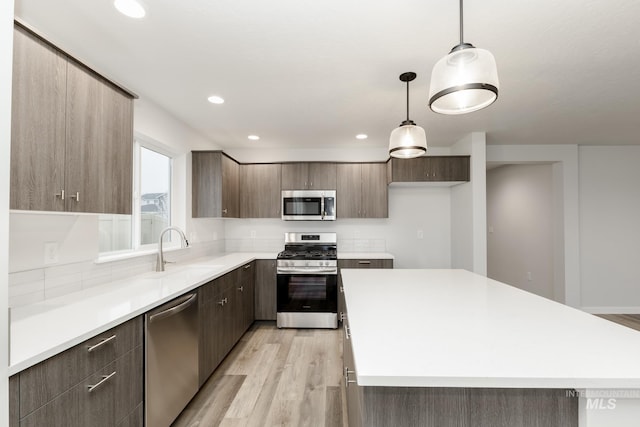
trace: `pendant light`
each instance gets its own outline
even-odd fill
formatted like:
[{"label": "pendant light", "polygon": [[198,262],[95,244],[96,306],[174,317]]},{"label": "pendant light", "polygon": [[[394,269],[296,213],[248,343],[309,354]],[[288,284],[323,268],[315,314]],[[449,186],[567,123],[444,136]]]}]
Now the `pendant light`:
[{"label": "pendant light", "polygon": [[389,151],[390,156],[398,158],[411,158],[418,157],[426,153],[427,149],[426,134],[422,127],[416,125],[413,121],[409,119],[409,82],[416,78],[416,73],[412,72],[405,72],[399,76],[400,81],[406,82],[406,88],[407,116],[406,120],[401,123],[400,127],[393,130],[390,136]]},{"label": "pendant light", "polygon": [[471,44],[463,42],[463,0],[460,0],[460,44],[453,47],[449,54],[436,63],[432,72],[429,96],[429,106],[434,112],[451,115],[468,113],[487,107],[497,99],[499,84],[496,63],[492,54],[487,50],[476,48]]}]

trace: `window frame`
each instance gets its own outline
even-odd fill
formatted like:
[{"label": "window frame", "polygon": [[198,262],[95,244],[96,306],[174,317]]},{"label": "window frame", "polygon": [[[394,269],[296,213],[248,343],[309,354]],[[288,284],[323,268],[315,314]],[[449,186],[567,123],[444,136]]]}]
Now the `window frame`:
[{"label": "window frame", "polygon": [[[174,195],[176,187],[175,167],[174,166],[175,159],[179,154],[167,146],[144,135],[135,133],[134,138],[134,166],[132,212],[132,242],[133,252],[157,250],[158,246],[158,241],[142,245],[141,240],[142,217],[141,208],[141,158],[142,148],[156,152],[169,158],[170,187],[169,202],[170,206],[169,221],[168,226],[175,226],[176,208],[174,201]],[[179,247],[179,242],[172,238],[168,232],[169,240],[163,243],[163,249],[175,247]]]}]

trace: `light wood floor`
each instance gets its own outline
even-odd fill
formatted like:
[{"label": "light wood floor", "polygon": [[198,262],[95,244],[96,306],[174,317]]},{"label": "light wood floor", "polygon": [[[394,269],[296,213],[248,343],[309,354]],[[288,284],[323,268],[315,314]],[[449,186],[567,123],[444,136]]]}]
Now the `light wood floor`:
[{"label": "light wood floor", "polygon": [[[345,398],[341,384],[342,351],[341,330],[276,329],[275,322],[256,322],[243,337],[175,422],[174,426],[182,427],[247,426],[296,426],[347,427]],[[640,331],[640,315],[609,315],[598,316]]]},{"label": "light wood floor", "polygon": [[597,316],[620,324],[636,330],[640,331],[640,314],[602,314]]},{"label": "light wood floor", "polygon": [[346,419],[345,398],[341,384],[342,358],[341,330],[276,329],[275,322],[256,322],[234,348],[175,422],[174,426],[184,427],[205,426],[301,426],[338,427],[347,425]]}]

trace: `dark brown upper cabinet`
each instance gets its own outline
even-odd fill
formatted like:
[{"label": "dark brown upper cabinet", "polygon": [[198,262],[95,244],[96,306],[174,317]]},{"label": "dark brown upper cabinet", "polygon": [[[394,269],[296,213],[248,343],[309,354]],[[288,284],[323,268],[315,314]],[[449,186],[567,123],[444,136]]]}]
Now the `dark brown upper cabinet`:
[{"label": "dark brown upper cabinet", "polygon": [[238,163],[220,151],[193,151],[192,156],[192,217],[196,218],[211,217],[240,218],[239,173],[240,167]]},{"label": "dark brown upper cabinet", "polygon": [[242,164],[240,167],[240,212],[242,218],[281,218],[281,164]]},{"label": "dark brown upper cabinet", "polygon": [[470,180],[470,156],[423,156],[418,158],[408,159],[401,159],[393,158],[389,160],[387,166],[388,182],[462,182]]},{"label": "dark brown upper cabinet", "polygon": [[14,25],[14,37],[10,205],[11,209],[26,210],[132,214],[133,110],[132,95],[122,90],[19,25]]},{"label": "dark brown upper cabinet", "polygon": [[321,190],[335,190],[336,186],[337,172],[335,163],[311,162],[298,162],[294,163],[282,163],[282,190],[302,190],[306,189]]},{"label": "dark brown upper cabinet", "polygon": [[336,199],[337,218],[388,218],[388,189],[386,179],[386,167],[384,163],[339,163],[337,167],[337,182]]}]

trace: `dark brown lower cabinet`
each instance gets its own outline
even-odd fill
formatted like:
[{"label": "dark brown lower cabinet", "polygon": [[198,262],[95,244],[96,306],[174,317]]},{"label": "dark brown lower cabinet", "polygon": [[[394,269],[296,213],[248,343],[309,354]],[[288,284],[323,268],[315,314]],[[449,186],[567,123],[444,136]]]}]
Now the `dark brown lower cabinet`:
[{"label": "dark brown lower cabinet", "polygon": [[370,258],[368,259],[338,259],[338,266],[338,320],[342,322],[345,315],[345,302],[341,276],[340,273],[340,269],[345,268],[374,268],[393,269],[393,259]]},{"label": "dark brown lower cabinet", "polygon": [[[485,427],[505,426],[514,427],[578,427],[578,397],[567,397],[567,389],[494,389],[472,388],[430,388],[408,387],[360,387],[350,383],[347,395],[347,410],[361,411],[349,416],[349,427],[379,427],[392,425],[396,427],[457,427],[462,426]],[[361,400],[357,403],[352,402],[355,397]]]},{"label": "dark brown lower cabinet", "polygon": [[9,427],[19,427],[19,406],[20,402],[19,393],[19,375],[15,375],[9,378]]},{"label": "dark brown lower cabinet", "polygon": [[345,390],[349,427],[411,427],[415,426],[428,427],[458,427],[462,426],[485,427],[505,426],[514,427],[578,427],[578,397],[563,389],[517,389],[398,387],[375,387],[358,385],[352,347],[351,333],[347,318],[344,323],[343,334],[343,384]]},{"label": "dark brown lower cabinet", "polygon": [[[57,427],[113,426],[126,419],[143,403],[143,372],[142,319],[137,317],[46,360],[11,377],[11,398],[10,403],[11,425],[23,427],[38,426]],[[132,424],[142,427],[142,418],[139,424]]]},{"label": "dark brown lower cabinet", "polygon": [[276,314],[277,298],[276,293],[277,287],[276,260],[255,260],[256,271],[255,278],[255,320],[276,320]]},{"label": "dark brown lower cabinet", "polygon": [[117,427],[140,427],[144,425],[144,408],[143,403],[140,403],[130,414],[120,421],[118,422]]},{"label": "dark brown lower cabinet", "polygon": [[253,263],[248,263],[200,287],[199,310],[199,328],[200,332],[199,353],[199,381],[201,386],[206,381],[254,321],[254,274],[255,268]]}]

